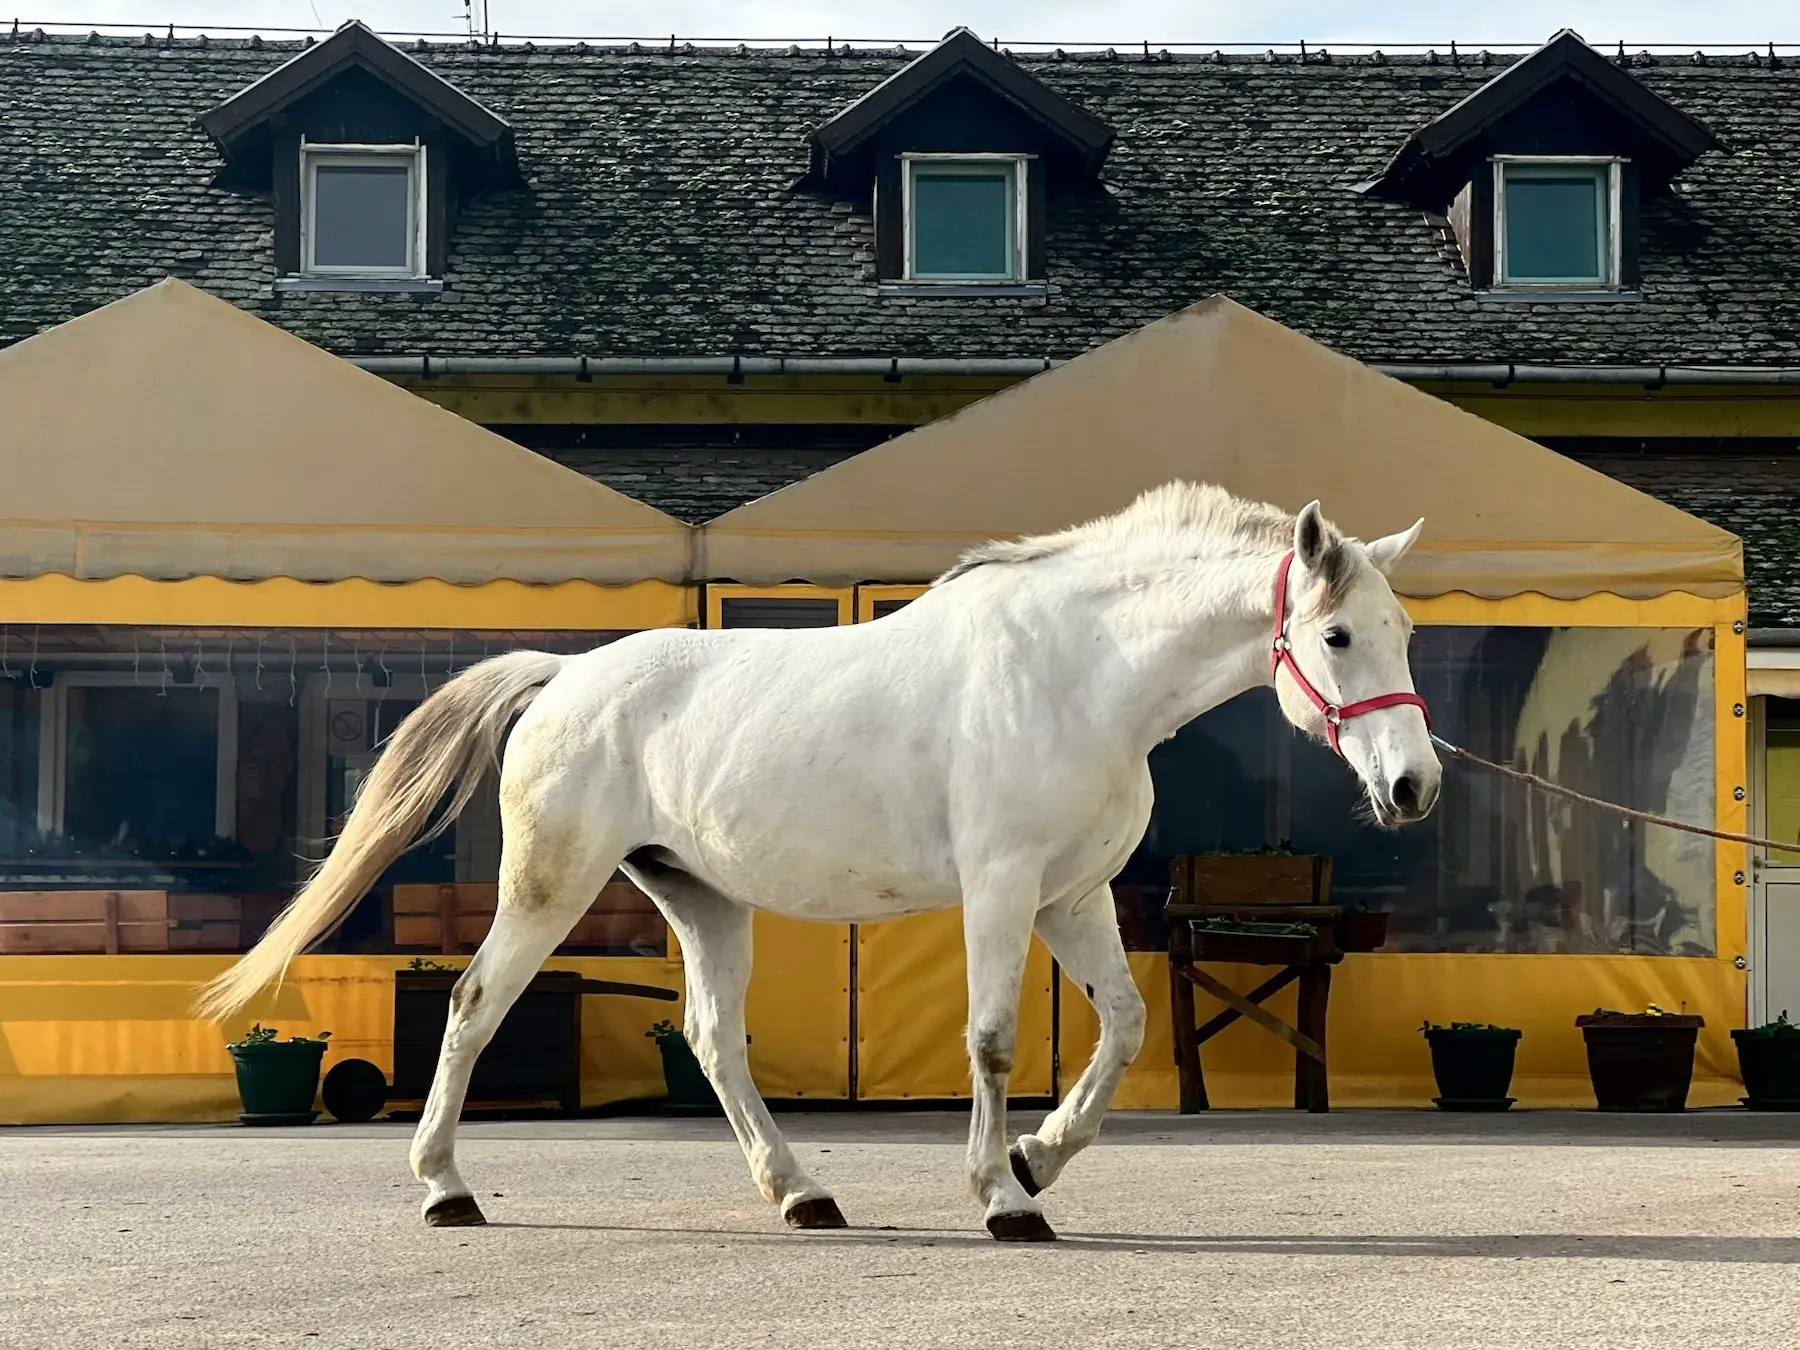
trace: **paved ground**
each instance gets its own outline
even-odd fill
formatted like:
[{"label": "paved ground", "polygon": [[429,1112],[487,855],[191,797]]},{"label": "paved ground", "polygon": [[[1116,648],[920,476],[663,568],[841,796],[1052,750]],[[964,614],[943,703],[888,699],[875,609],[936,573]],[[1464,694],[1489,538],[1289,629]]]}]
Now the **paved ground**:
[{"label": "paved ground", "polygon": [[948,1115],[786,1116],[782,1122],[808,1165],[835,1186],[855,1229],[834,1235],[788,1233],[756,1197],[722,1122],[615,1121],[465,1125],[463,1164],[494,1224],[479,1230],[427,1230],[420,1222],[404,1127],[19,1129],[0,1131],[0,1345],[35,1350],[489,1347],[1004,1347],[1274,1347],[1463,1350],[1727,1350],[1800,1344],[1800,1118],[1711,1111],[1672,1119],[1546,1113],[1482,1119],[1405,1113],[1120,1116],[1047,1198],[1064,1241],[1049,1247],[1001,1247],[986,1238],[960,1178],[962,1118]]}]

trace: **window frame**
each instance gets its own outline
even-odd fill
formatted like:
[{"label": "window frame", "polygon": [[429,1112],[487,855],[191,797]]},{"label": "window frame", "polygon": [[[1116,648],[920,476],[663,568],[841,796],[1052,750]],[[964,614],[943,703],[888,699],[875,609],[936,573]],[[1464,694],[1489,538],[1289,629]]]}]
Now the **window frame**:
[{"label": "window frame", "polygon": [[[384,279],[419,280],[427,276],[427,150],[422,141],[393,144],[361,144],[310,142],[302,138],[300,149],[299,276],[309,278]],[[316,177],[319,167],[391,167],[396,160],[404,161],[409,171],[408,214],[408,263],[402,266],[319,265],[313,257],[316,240]]]},{"label": "window frame", "polygon": [[[1623,237],[1623,180],[1627,158],[1616,156],[1495,155],[1491,158],[1493,202],[1493,290],[1512,292],[1572,293],[1615,292],[1623,289],[1624,242]],[[1607,250],[1602,261],[1606,275],[1598,280],[1514,280],[1507,278],[1507,251],[1506,180],[1509,169],[1532,168],[1602,168],[1606,170]]]},{"label": "window frame", "polygon": [[[64,833],[67,803],[68,691],[72,688],[154,688],[172,676],[165,671],[137,673],[83,670],[58,671],[40,706],[37,825],[40,832],[60,837]],[[237,827],[238,703],[236,681],[222,674],[200,672],[179,687],[218,690],[214,815],[214,836],[235,840]]]},{"label": "window frame", "polygon": [[[921,286],[1022,285],[1028,281],[1029,194],[1028,189],[1029,163],[1036,156],[1007,152],[907,152],[900,155],[903,231],[901,281]],[[957,171],[973,174],[991,170],[997,166],[1006,168],[1011,178],[1012,210],[1009,225],[1008,255],[1009,269],[1005,274],[918,274],[915,262],[916,178],[919,168]]]}]

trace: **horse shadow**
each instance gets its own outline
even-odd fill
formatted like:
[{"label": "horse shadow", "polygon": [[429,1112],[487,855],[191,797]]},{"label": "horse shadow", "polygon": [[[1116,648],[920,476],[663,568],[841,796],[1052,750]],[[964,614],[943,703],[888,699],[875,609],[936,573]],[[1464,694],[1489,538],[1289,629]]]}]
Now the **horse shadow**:
[{"label": "horse shadow", "polygon": [[[1368,1235],[1272,1234],[1150,1234],[1063,1232],[1055,1244],[1044,1244],[1044,1251],[1069,1250],[1127,1256],[1164,1255],[1255,1255],[1399,1258],[1455,1258],[1501,1260],[1595,1260],[1743,1264],[1800,1265],[1800,1237],[1732,1235],[1655,1234],[1397,1234]],[[993,1249],[996,1244],[984,1234],[921,1228],[858,1228],[803,1234],[724,1228],[692,1228],[570,1223],[494,1223],[493,1229],[588,1232],[735,1240],[751,1246],[793,1248],[801,1244],[892,1247]]]}]

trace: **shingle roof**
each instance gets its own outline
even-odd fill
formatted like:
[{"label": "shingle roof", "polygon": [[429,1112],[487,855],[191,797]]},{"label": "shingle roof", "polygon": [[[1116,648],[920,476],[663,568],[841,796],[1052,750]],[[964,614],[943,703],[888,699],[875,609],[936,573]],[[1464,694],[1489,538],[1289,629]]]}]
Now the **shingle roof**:
[{"label": "shingle roof", "polygon": [[1349,191],[1379,172],[1408,135],[1491,77],[1503,60],[1349,59],[1022,57],[1037,77],[1117,130],[1102,193],[1050,202],[1047,298],[931,300],[877,295],[870,219],[847,203],[795,190],[809,166],[806,134],[905,64],[899,54],[498,48],[408,51],[513,125],[530,190],[477,200],[460,216],[442,297],[273,295],[270,205],[209,186],[218,158],[193,119],[287,59],[293,46],[216,42],[34,39],[0,40],[0,341],[15,340],[174,272],[339,353],[1068,356],[1219,291],[1362,359],[1698,363],[1800,363],[1800,68],[1741,58],[1634,65],[1635,76],[1710,126],[1732,153],[1707,153],[1643,217],[1644,302],[1587,305],[1476,302],[1438,228],[1413,209]]}]

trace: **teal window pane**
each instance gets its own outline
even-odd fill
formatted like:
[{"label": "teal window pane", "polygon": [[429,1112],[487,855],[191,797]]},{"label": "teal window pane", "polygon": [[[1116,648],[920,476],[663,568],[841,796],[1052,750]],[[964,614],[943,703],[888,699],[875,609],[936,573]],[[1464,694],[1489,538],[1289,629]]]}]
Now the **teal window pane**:
[{"label": "teal window pane", "polygon": [[1566,169],[1547,166],[1522,166],[1506,170],[1504,193],[1504,280],[1511,282],[1587,282],[1601,284],[1610,283],[1609,172],[1605,166],[1583,166]]},{"label": "teal window pane", "polygon": [[313,265],[322,268],[371,268],[403,270],[409,267],[411,250],[410,207],[412,183],[410,166],[404,164],[382,165],[318,164],[313,179]]},{"label": "teal window pane", "polygon": [[1012,170],[1003,166],[989,171],[914,169],[912,193],[912,276],[920,278],[1008,278],[1013,275],[1014,235],[1014,198]]}]

